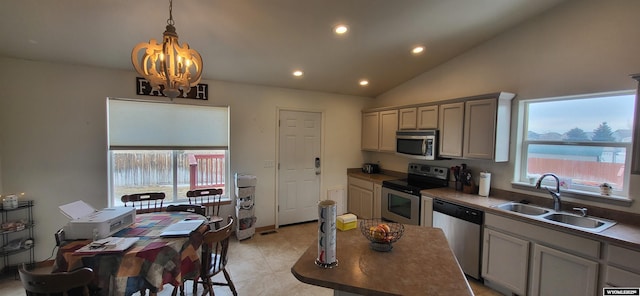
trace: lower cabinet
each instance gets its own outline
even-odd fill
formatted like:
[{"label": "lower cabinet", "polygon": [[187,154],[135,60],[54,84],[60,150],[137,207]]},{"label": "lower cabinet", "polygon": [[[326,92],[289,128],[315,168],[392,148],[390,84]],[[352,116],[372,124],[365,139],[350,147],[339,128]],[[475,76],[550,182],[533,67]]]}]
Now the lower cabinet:
[{"label": "lower cabinet", "polygon": [[505,294],[526,295],[598,295],[599,281],[599,271],[601,242],[588,238],[558,231],[490,213],[485,213],[485,226],[483,240],[482,276],[485,280],[485,284]]},{"label": "lower cabinet", "polygon": [[484,235],[483,248],[482,277],[485,279],[505,287],[517,295],[525,295],[527,288],[528,262],[529,256],[529,242],[491,229],[485,229]]},{"label": "lower cabinet", "polygon": [[374,182],[352,177],[348,177],[347,211],[355,215],[360,219],[381,218],[381,184],[372,183]]},{"label": "lower cabinet", "polygon": [[531,281],[531,291],[530,295],[573,295],[577,296],[590,295],[597,295],[598,273],[598,263],[593,261],[544,246],[535,244],[533,249],[533,253]]},{"label": "lower cabinet", "polygon": [[381,218],[381,200],[382,192],[381,194],[382,189],[382,185],[376,183],[372,185],[374,189],[373,196],[373,218]]},{"label": "lower cabinet", "polygon": [[604,287],[637,287],[640,283],[640,274],[628,271],[618,268],[610,266],[606,266],[606,277]]},{"label": "lower cabinet", "polygon": [[358,187],[353,185],[349,185],[348,194],[348,211],[356,216],[361,219],[369,219],[373,217],[373,192]]},{"label": "lower cabinet", "polygon": [[606,273],[603,285],[605,287],[635,287],[640,286],[640,251],[636,250],[632,250],[627,248],[614,245],[608,245],[607,252],[607,266],[604,268]]},{"label": "lower cabinet", "polygon": [[433,226],[433,198],[426,196],[422,196],[421,206],[422,208],[421,209],[420,226],[431,227]]}]

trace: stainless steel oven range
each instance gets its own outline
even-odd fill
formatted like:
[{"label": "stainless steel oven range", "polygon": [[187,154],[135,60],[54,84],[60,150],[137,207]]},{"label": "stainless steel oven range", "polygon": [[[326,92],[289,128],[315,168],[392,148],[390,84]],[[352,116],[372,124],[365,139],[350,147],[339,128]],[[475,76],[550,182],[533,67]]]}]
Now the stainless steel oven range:
[{"label": "stainless steel oven range", "polygon": [[420,191],[426,189],[448,187],[448,168],[432,166],[418,163],[409,163],[407,179],[383,181],[382,186],[382,207],[381,212],[382,218],[391,221],[405,224],[420,225],[421,198]]}]

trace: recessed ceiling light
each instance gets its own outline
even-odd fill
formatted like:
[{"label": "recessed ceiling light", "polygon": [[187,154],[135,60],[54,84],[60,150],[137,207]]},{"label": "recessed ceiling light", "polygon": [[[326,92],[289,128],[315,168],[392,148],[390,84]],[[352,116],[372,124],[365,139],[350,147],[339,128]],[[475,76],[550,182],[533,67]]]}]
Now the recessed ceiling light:
[{"label": "recessed ceiling light", "polygon": [[334,29],[334,31],[335,33],[340,35],[344,34],[348,31],[348,27],[345,25],[337,25]]},{"label": "recessed ceiling light", "polygon": [[417,46],[413,48],[412,51],[413,54],[419,54],[423,52],[425,48],[422,46]]},{"label": "recessed ceiling light", "polygon": [[367,86],[369,83],[369,81],[365,79],[363,79],[359,81],[359,84],[362,86]]},{"label": "recessed ceiling light", "polygon": [[295,70],[292,74],[297,77],[300,77],[304,75],[304,72],[300,70]]}]

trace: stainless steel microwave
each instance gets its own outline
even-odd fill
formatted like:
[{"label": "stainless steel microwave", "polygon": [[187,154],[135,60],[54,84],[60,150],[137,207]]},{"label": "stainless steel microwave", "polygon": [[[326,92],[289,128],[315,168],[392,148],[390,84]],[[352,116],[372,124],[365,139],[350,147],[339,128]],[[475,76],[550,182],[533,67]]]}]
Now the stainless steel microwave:
[{"label": "stainless steel microwave", "polygon": [[437,146],[438,130],[402,130],[396,132],[396,153],[400,155],[412,158],[426,160],[433,160],[437,159],[438,144]]}]

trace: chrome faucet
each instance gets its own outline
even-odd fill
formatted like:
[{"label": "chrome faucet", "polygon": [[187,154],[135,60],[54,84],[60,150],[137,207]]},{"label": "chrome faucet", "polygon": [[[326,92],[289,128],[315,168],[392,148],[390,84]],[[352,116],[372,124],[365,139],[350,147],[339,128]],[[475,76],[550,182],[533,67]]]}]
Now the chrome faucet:
[{"label": "chrome faucet", "polygon": [[546,173],[541,176],[538,180],[535,187],[538,189],[542,188],[541,187],[541,183],[544,178],[548,176],[550,176],[554,178],[556,182],[556,192],[553,192],[552,190],[545,186],[545,188],[552,196],[554,203],[554,210],[558,212],[561,210],[560,188],[560,182],[559,178],[555,175],[551,173]]}]

